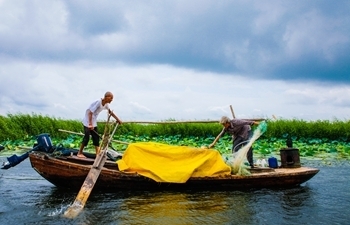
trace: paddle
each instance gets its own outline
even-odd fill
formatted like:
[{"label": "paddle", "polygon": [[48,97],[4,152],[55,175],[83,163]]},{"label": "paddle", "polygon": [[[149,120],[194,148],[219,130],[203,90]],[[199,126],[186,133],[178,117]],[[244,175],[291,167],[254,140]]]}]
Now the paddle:
[{"label": "paddle", "polygon": [[[102,144],[101,143],[102,149],[96,157],[96,158],[78,194],[74,202],[64,213],[64,217],[73,219],[74,218],[82,211],[89,196],[98,178],[104,164],[107,158],[106,154],[107,152],[108,146],[111,141],[114,134],[119,124],[118,122],[115,126],[111,135],[107,135],[107,129],[105,128]],[[107,123],[108,124],[109,119],[110,117],[109,116]]]}]

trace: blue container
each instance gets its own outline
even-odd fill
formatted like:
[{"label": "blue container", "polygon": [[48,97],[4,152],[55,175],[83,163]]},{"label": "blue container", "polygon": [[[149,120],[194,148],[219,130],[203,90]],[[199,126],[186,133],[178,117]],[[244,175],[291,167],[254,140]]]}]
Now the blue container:
[{"label": "blue container", "polygon": [[269,167],[272,168],[278,168],[278,165],[277,158],[273,157],[270,157],[268,160]]}]

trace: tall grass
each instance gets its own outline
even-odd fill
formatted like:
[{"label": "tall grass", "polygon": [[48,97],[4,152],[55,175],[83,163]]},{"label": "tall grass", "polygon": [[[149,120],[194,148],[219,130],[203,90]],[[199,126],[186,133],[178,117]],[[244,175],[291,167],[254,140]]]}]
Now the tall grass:
[{"label": "tall grass", "polygon": [[[59,138],[67,138],[69,134],[58,131],[61,129],[77,132],[82,132],[83,128],[80,120],[69,120],[35,114],[8,114],[5,116],[0,116],[0,142],[8,140],[22,140],[31,139],[37,135],[43,133],[49,133],[52,137]],[[260,139],[283,138],[289,135],[294,139],[307,138],[320,138],[330,140],[350,141],[350,120],[346,121],[330,121],[326,120],[310,121],[298,120],[294,119],[292,120],[268,120],[268,129]],[[183,137],[215,137],[221,131],[222,127],[219,123],[182,123],[163,124],[147,124],[125,123],[118,127],[116,135],[146,136],[150,137],[179,135]],[[99,121],[98,126],[100,133],[103,132],[105,123]]]},{"label": "tall grass", "polygon": [[333,121],[324,120],[310,121],[298,120],[292,119],[294,120],[284,120],[268,121],[268,129],[264,136],[265,137],[270,138],[274,137],[279,138],[284,138],[289,135],[295,139],[300,138],[325,138],[331,140],[335,140],[350,141],[350,120],[346,121],[341,121],[337,120]]},{"label": "tall grass", "polygon": [[21,140],[31,139],[32,137],[42,133],[48,133],[53,136],[58,137],[65,137],[68,135],[60,133],[57,129],[62,129],[77,130],[81,129],[81,122],[74,120],[65,120],[57,118],[35,114],[15,114],[7,114],[7,116],[0,116],[0,128],[2,132],[0,134],[0,141],[9,140],[14,140],[23,139]]}]

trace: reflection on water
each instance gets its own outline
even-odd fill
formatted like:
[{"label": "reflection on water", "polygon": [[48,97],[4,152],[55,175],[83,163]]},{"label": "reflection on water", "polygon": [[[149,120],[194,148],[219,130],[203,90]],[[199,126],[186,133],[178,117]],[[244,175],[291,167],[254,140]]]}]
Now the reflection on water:
[{"label": "reflection on water", "polygon": [[148,193],[147,195],[135,196],[125,199],[119,204],[118,211],[123,212],[118,215],[119,221],[122,221],[126,223],[131,223],[134,221],[140,221],[140,223],[150,223],[163,224],[170,220],[174,224],[185,224],[189,223],[208,224],[218,223],[222,224],[230,222],[233,208],[237,208],[239,210],[234,212],[237,213],[243,218],[249,216],[250,208],[239,207],[240,204],[244,205],[248,204],[249,198],[231,193],[219,192],[189,192],[185,193],[167,192],[160,193]]},{"label": "reflection on water", "polygon": [[[95,193],[92,199],[90,199],[83,216],[79,217],[85,222],[89,224],[94,224],[99,222],[108,223],[114,221],[123,224],[238,224],[265,224],[272,220],[278,224],[282,224],[295,218],[299,218],[299,222],[308,219],[300,215],[307,205],[312,193],[308,187],[299,187],[294,189],[282,190],[256,190],[244,192],[240,191],[224,192],[160,192],[118,193],[113,194]],[[107,210],[109,212],[107,217],[103,212]]]},{"label": "reflection on water", "polygon": [[0,224],[175,224],[293,224],[347,224],[350,212],[349,205],[350,194],[348,183],[350,165],[342,165],[338,167],[322,167],[320,173],[300,187],[288,189],[272,190],[268,189],[239,191],[197,192],[192,191],[182,192],[124,192],[108,193],[93,191],[89,198],[83,211],[76,219],[72,220],[62,217],[63,213],[76,197],[77,192],[58,189],[42,178],[31,168],[29,161],[25,161],[16,167],[6,170],[0,170]]}]

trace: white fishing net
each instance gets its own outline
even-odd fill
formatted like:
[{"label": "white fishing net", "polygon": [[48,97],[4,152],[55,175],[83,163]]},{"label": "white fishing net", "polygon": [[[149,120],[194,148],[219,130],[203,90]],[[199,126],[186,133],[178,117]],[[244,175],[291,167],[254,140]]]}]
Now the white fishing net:
[{"label": "white fishing net", "polygon": [[263,120],[254,131],[252,136],[249,140],[247,144],[242,147],[239,151],[235,152],[230,160],[228,160],[228,164],[230,165],[232,170],[232,174],[241,175],[249,175],[250,173],[248,169],[249,167],[244,164],[246,157],[248,151],[253,144],[267,129],[267,123]]}]

